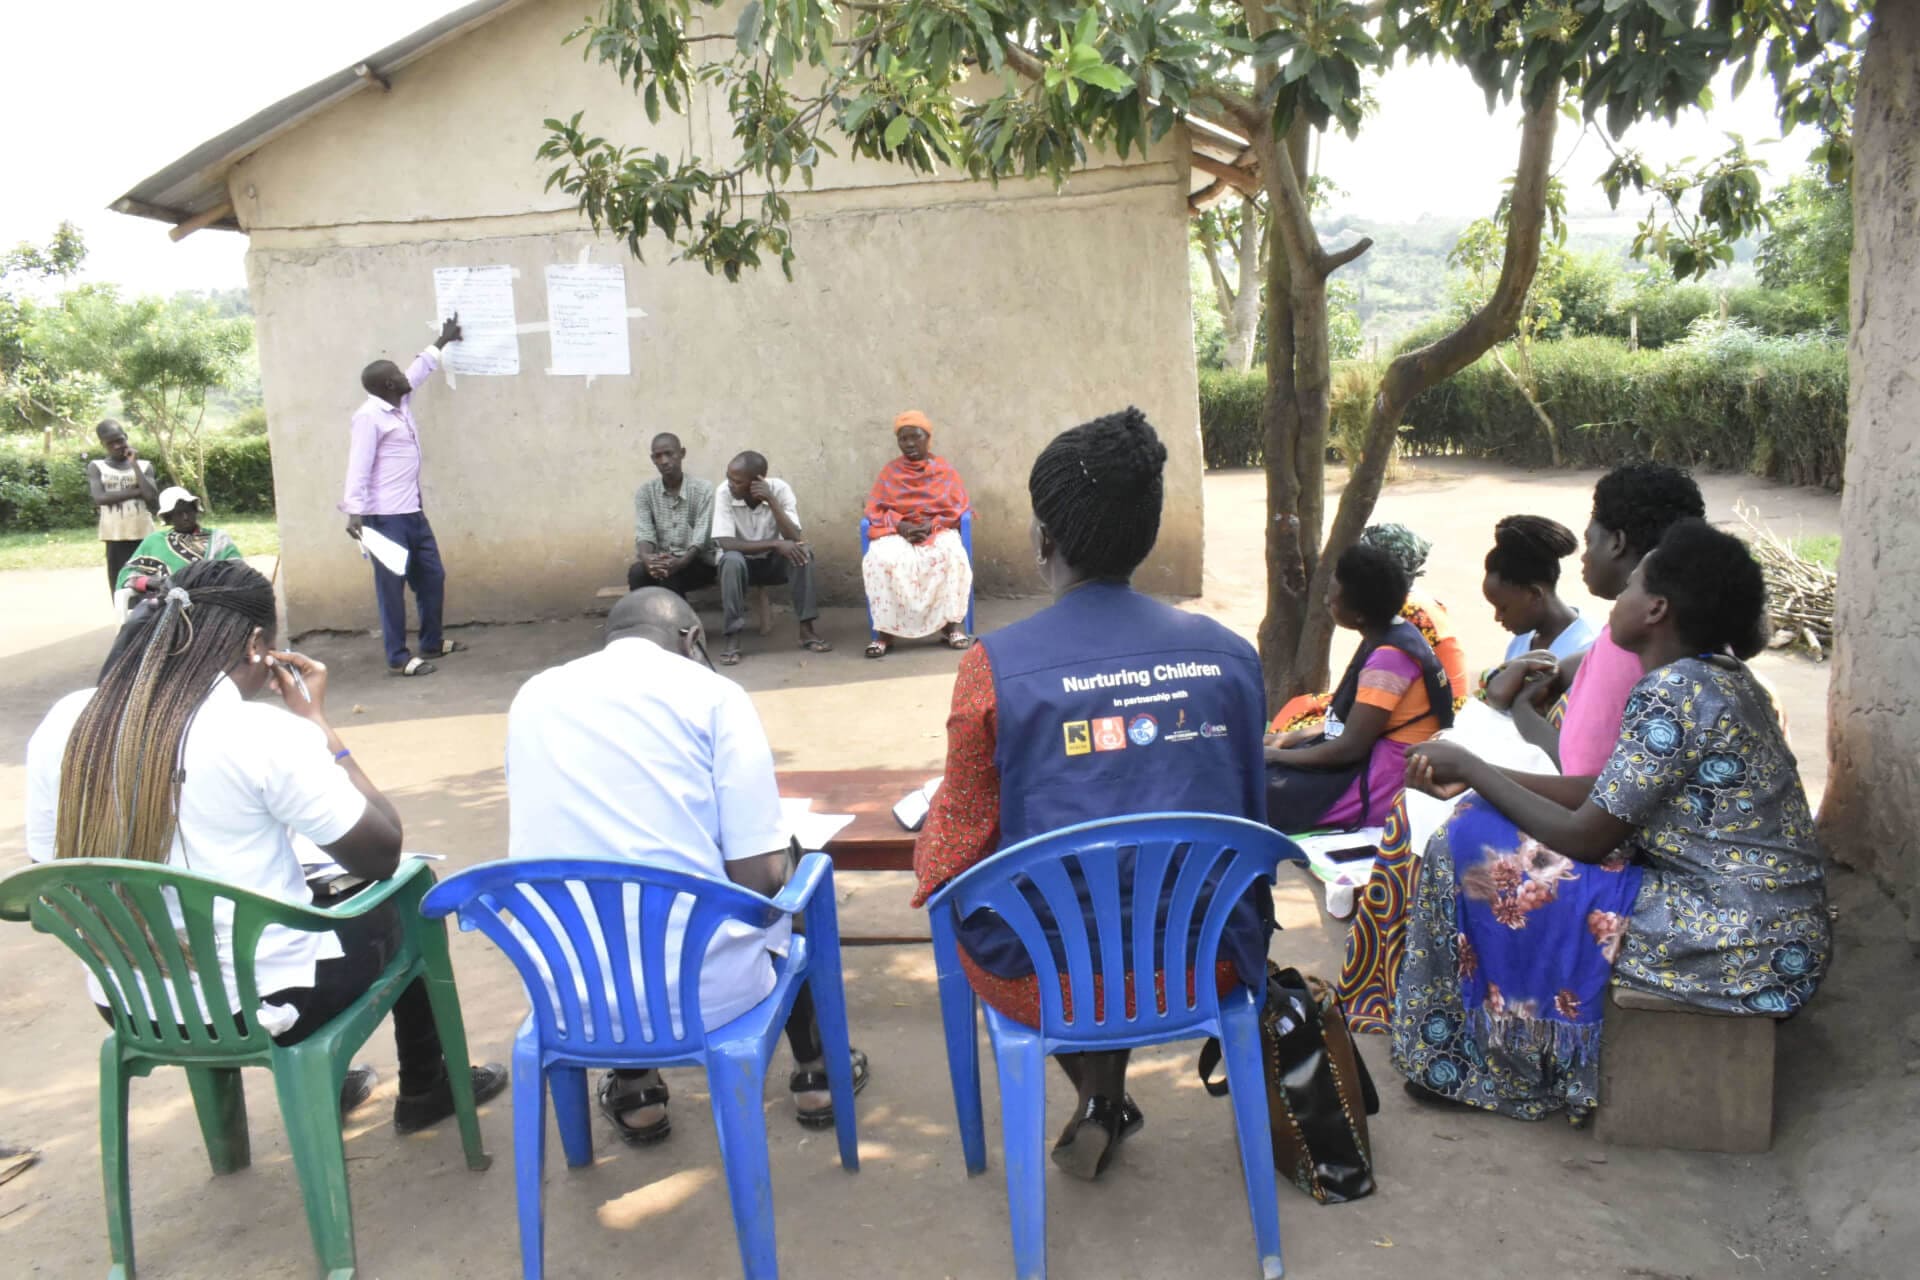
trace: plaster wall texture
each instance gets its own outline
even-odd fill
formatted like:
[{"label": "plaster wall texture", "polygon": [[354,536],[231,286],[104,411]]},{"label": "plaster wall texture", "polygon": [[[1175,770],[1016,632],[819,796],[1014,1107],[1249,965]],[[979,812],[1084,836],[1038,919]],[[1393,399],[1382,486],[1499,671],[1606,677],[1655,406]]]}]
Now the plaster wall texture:
[{"label": "plaster wall texture", "polygon": [[1914,669],[1920,650],[1920,380],[1915,377],[1920,340],[1920,242],[1912,233],[1920,221],[1920,3],[1882,5],[1876,12],[1857,103],[1849,427],[1829,733],[1832,773],[1820,818],[1830,850],[1838,860],[1870,872],[1892,891],[1906,914],[1909,939],[1920,945],[1920,681]]},{"label": "plaster wall texture", "polygon": [[522,326],[546,320],[543,267],[583,260],[626,264],[632,371],[629,377],[550,377],[547,335],[522,333],[518,377],[436,379],[414,397],[424,447],[424,502],[449,570],[448,621],[507,620],[575,614],[623,576],[631,554],[631,492],[654,473],[644,454],[655,431],[681,434],[693,473],[717,480],[733,452],[754,447],[795,487],[829,602],[859,599],[857,523],[868,485],[893,450],[889,423],[902,408],[922,408],[936,424],[935,448],[958,466],[974,498],[976,578],[986,594],[1034,590],[1025,479],[1033,457],[1058,430],[1135,403],[1168,443],[1167,508],[1159,546],[1137,581],[1148,591],[1196,595],[1201,586],[1201,463],[1187,274],[1185,146],[1178,134],[1130,164],[1099,156],[1057,193],[1049,183],[977,183],[861,162],[836,162],[811,192],[794,194],[795,282],[772,265],[732,285],[645,243],[642,264],[616,239],[594,236],[563,195],[541,191],[548,167],[533,160],[545,117],[586,108],[585,127],[664,151],[710,151],[716,105],[650,126],[636,96],[560,41],[579,16],[564,0],[531,0],[394,75],[390,94],[369,89],[266,145],[228,174],[240,221],[250,237],[249,274],[273,447],[289,624],[294,631],[375,626],[370,574],[343,534],[338,504],[360,367],[380,355],[404,361],[433,336],[433,268],[503,264],[516,268],[515,316]]}]

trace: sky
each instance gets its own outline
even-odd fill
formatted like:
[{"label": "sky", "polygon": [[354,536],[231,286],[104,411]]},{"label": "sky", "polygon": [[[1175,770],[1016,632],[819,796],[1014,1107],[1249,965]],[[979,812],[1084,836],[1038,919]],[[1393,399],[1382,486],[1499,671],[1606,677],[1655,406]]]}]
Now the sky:
[{"label": "sky", "polygon": [[[71,6],[11,4],[0,49],[0,117],[16,127],[7,187],[0,194],[0,245],[45,240],[63,218],[79,225],[90,247],[86,279],[115,282],[136,293],[244,286],[244,236],[208,230],[171,243],[164,223],[109,212],[106,206],[142,178],[277,99],[346,66],[457,6],[457,0],[331,0],[319,7],[280,0],[180,0],[176,4],[99,0],[85,8],[84,28]],[[1320,151],[1319,168],[1345,191],[1330,208],[1385,221],[1413,221],[1425,214],[1459,220],[1491,213],[1517,154],[1519,112],[1510,105],[1489,114],[1483,96],[1458,68],[1420,64],[1396,69],[1375,88],[1381,106],[1357,141],[1331,134]],[[1715,155],[1726,146],[1721,129],[1739,131],[1751,141],[1778,136],[1764,76],[1741,99],[1721,102],[1710,116],[1694,112],[1677,128],[1642,126],[1627,138],[1658,161]],[[1575,214],[1607,212],[1595,180],[1608,161],[1603,144],[1562,122],[1555,155]],[[1768,149],[1771,186],[1798,171],[1814,136],[1806,130]]]}]

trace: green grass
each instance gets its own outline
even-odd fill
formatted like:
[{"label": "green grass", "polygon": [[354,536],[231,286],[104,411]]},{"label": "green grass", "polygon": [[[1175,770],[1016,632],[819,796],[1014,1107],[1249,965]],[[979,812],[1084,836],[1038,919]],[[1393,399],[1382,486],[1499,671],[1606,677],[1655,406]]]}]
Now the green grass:
[{"label": "green grass", "polygon": [[[104,563],[104,555],[94,527],[0,534],[0,571],[98,567]],[[279,539],[275,517],[269,514],[240,516],[211,520],[213,526],[226,532],[246,555],[278,555]]]},{"label": "green grass", "polygon": [[1797,555],[1831,569],[1836,569],[1840,550],[1840,539],[1838,535],[1800,536],[1791,540],[1791,547]]}]

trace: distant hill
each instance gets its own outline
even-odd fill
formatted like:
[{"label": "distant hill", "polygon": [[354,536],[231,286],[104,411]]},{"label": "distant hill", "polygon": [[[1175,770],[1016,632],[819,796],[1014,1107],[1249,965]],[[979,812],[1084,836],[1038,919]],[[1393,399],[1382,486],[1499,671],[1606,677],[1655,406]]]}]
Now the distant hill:
[{"label": "distant hill", "polygon": [[[1470,220],[1463,218],[1426,215],[1412,222],[1386,222],[1348,213],[1332,215],[1318,223],[1323,243],[1339,247],[1363,235],[1373,238],[1373,248],[1333,277],[1356,290],[1364,340],[1388,351],[1397,338],[1444,311],[1451,297],[1450,272],[1445,260]],[[1637,216],[1610,212],[1602,205],[1598,210],[1577,212],[1568,218],[1567,250],[1617,258],[1625,269],[1634,269],[1628,254],[1637,229]],[[1755,245],[1749,240],[1736,244],[1736,266],[1728,272],[1719,273],[1708,282],[1728,285],[1750,279]]]}]

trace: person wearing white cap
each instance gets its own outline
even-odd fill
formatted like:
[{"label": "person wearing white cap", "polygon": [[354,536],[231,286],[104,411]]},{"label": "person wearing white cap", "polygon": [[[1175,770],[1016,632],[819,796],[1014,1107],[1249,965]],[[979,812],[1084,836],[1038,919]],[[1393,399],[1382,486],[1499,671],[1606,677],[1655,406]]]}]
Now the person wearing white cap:
[{"label": "person wearing white cap", "polygon": [[241,552],[226,533],[200,525],[201,502],[192,492],[181,486],[171,486],[158,493],[157,514],[169,526],[148,534],[140,542],[115,579],[116,591],[127,588],[134,596],[145,594],[149,584],[168,579],[195,561],[240,558]]}]

